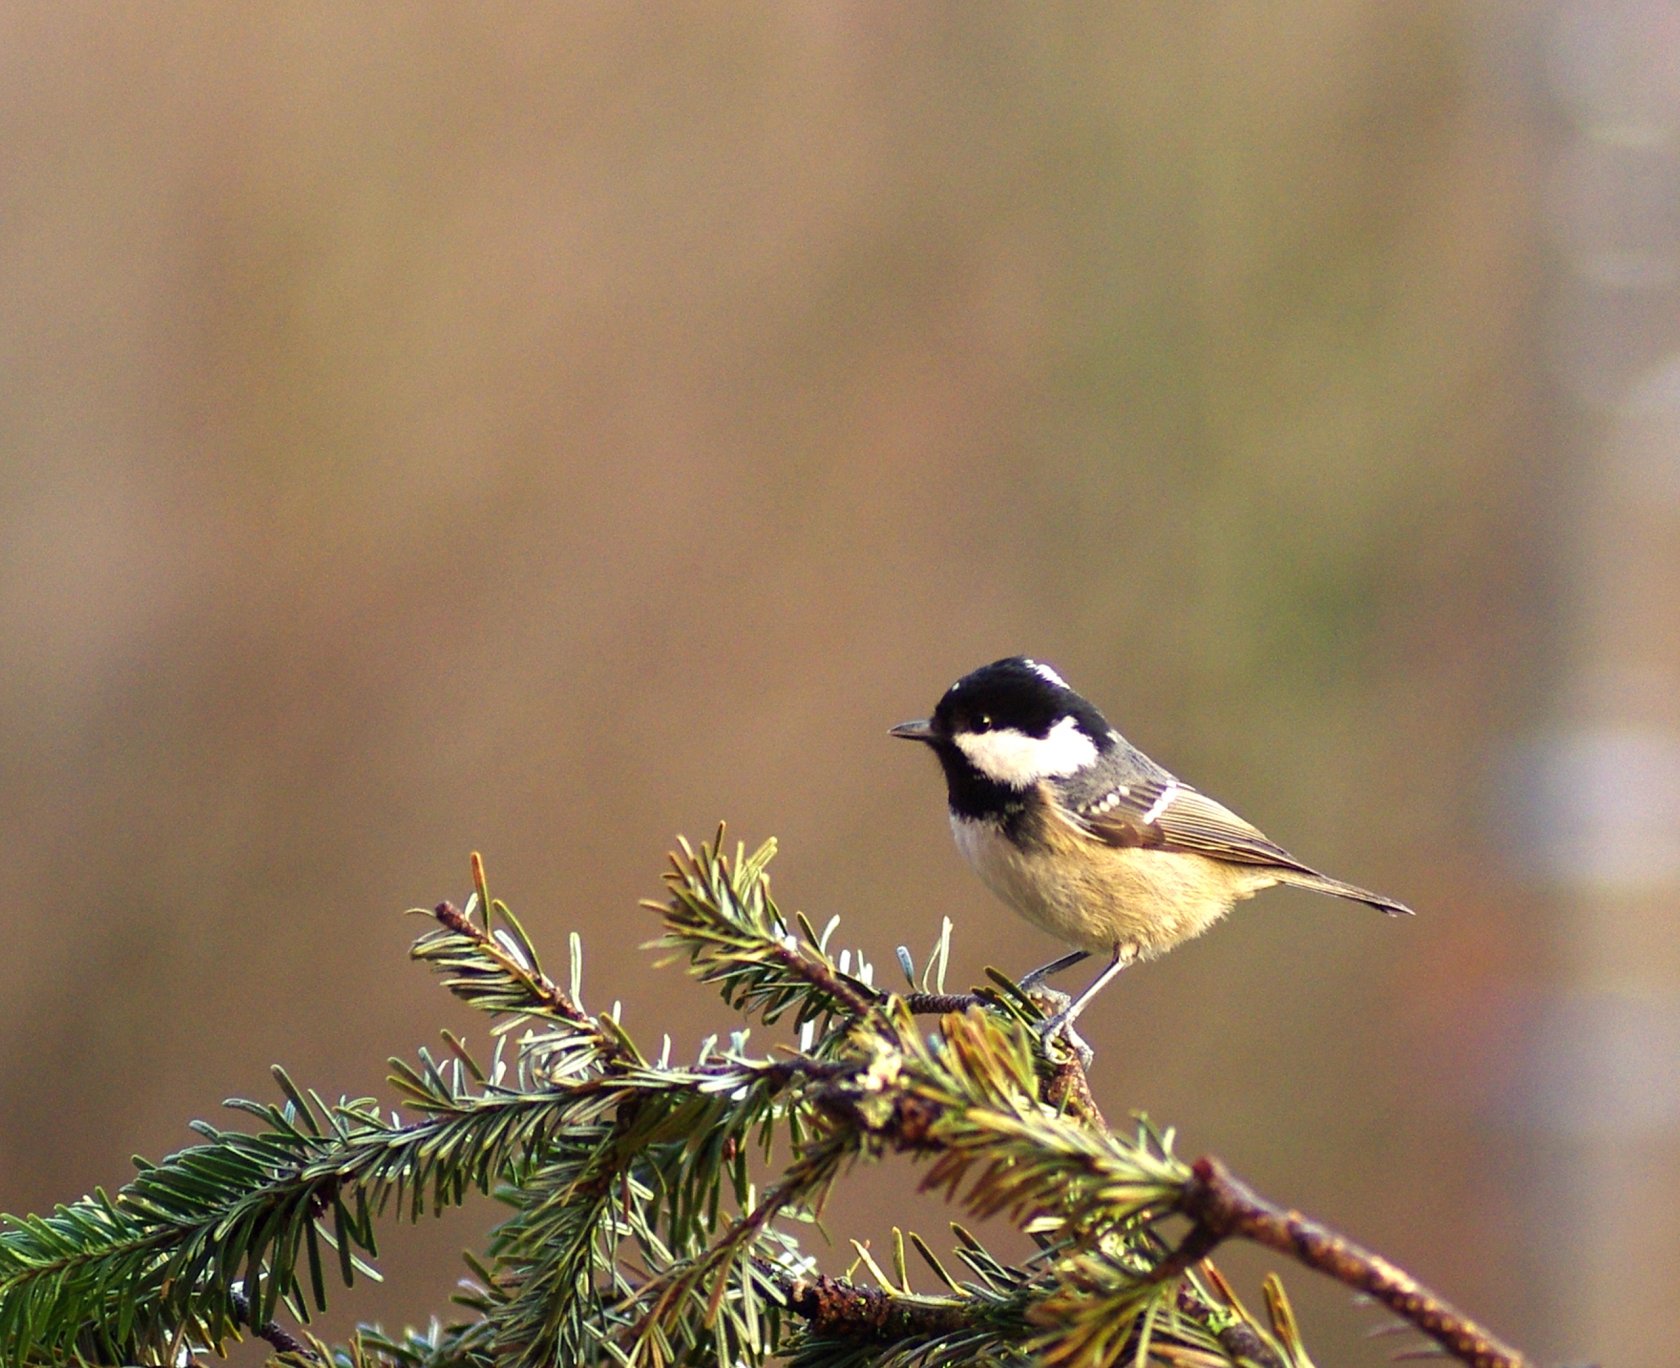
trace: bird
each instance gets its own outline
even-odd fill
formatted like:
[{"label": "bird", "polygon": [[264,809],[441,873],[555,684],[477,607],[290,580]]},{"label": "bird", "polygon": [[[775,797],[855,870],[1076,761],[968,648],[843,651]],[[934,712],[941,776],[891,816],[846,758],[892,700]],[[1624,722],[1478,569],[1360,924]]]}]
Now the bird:
[{"label": "bird", "polygon": [[1185,783],[1132,745],[1048,663],[1013,655],[973,670],[949,686],[929,718],[896,724],[888,735],[925,744],[935,753],[946,779],[950,821],[958,850],[986,886],[1016,913],[1075,948],[1022,978],[1025,989],[1096,954],[1108,954],[1107,966],[1042,1027],[1048,1035],[1067,1029],[1122,968],[1160,955],[1211,927],[1238,902],[1277,884],[1291,885],[1366,904],[1388,915],[1413,915],[1408,905],[1326,875],[1296,858],[1230,809]]}]

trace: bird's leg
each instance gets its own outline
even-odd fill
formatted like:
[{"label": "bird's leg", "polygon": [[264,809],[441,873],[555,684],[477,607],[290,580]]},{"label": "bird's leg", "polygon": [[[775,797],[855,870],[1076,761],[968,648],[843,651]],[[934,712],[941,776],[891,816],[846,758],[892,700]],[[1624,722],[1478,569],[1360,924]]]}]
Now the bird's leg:
[{"label": "bird's leg", "polygon": [[[1057,1034],[1070,1027],[1092,998],[1118,974],[1131,961],[1131,957],[1124,955],[1122,946],[1116,945],[1109,963],[1096,978],[1063,1009],[1042,1023],[1040,1028],[1047,1037]],[[1085,952],[1080,952],[1081,959]]]},{"label": "bird's leg", "polygon": [[1018,986],[1025,990],[1030,990],[1050,976],[1079,963],[1089,957],[1090,951],[1075,950],[1035,969],[1021,979]]}]

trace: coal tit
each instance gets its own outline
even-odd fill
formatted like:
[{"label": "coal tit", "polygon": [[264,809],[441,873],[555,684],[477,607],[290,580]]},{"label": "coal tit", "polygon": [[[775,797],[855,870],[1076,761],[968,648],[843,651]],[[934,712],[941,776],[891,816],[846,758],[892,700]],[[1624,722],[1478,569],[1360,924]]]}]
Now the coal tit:
[{"label": "coal tit", "polygon": [[1027,919],[1078,949],[1025,977],[1026,987],[1097,952],[1110,956],[1106,968],[1046,1026],[1051,1032],[1071,1024],[1095,994],[1129,963],[1154,957],[1207,929],[1238,901],[1279,882],[1369,904],[1387,914],[1411,915],[1404,904],[1324,875],[1300,861],[1228,809],[1189,786],[1136,749],[1051,667],[1028,657],[1010,657],[979,668],[950,685],[930,718],[896,725],[889,734],[931,746],[947,780],[950,819],[958,848],[988,888]]}]

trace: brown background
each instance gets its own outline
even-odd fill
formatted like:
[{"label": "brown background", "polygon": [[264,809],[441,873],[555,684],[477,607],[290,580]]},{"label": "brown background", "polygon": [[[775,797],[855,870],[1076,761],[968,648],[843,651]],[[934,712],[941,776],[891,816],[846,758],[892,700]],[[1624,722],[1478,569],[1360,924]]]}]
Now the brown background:
[{"label": "brown background", "polygon": [[[637,948],[673,833],[780,837],[777,890],[886,964],[956,919],[956,978],[1037,963],[1055,948],[984,895],[950,849],[935,767],[884,735],[972,665],[1017,650],[1051,659],[1137,743],[1326,869],[1413,902],[1415,923],[1282,891],[1105,995],[1088,1019],[1102,1106],[1144,1110],[1274,1195],[1335,1220],[1543,1356],[1607,1352],[1561,1305],[1525,1085],[1527,1024],[1567,949],[1549,900],[1516,876],[1511,749],[1559,706],[1557,586],[1578,472],[1539,359],[1548,254],[1536,223],[1551,116],[1525,80],[1540,40],[1517,6],[1152,4],[1097,10],[878,5],[618,7],[8,6],[0,14],[0,282],[6,318],[0,415],[0,838],[10,872],[0,1051],[0,1210],[42,1210],[189,1141],[184,1123],[234,1094],[272,1097],[271,1060],[327,1094],[381,1091],[384,1059],[474,1022],[406,960],[408,906],[464,894],[469,849],[552,955],[579,929],[593,1007],[621,997],[632,1028],[685,1049],[728,1018]],[[327,1328],[438,1311],[483,1209],[392,1238],[389,1284],[339,1298]],[[1321,1362],[1382,1363],[1395,1343],[1359,1339],[1378,1317],[1301,1271],[1288,1279]],[[862,1178],[837,1232],[944,1228],[902,1164]],[[1270,1259],[1237,1255],[1227,1262],[1251,1298]],[[1653,1321],[1676,1311],[1671,1277],[1647,1290]]]}]

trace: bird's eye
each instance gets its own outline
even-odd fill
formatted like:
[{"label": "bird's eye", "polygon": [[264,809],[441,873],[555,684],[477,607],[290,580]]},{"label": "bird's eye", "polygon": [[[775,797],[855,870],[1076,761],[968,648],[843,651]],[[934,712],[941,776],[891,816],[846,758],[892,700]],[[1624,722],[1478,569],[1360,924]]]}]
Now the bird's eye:
[{"label": "bird's eye", "polygon": [[993,726],[993,720],[990,715],[982,714],[976,720],[976,730],[983,732],[991,730]]}]

